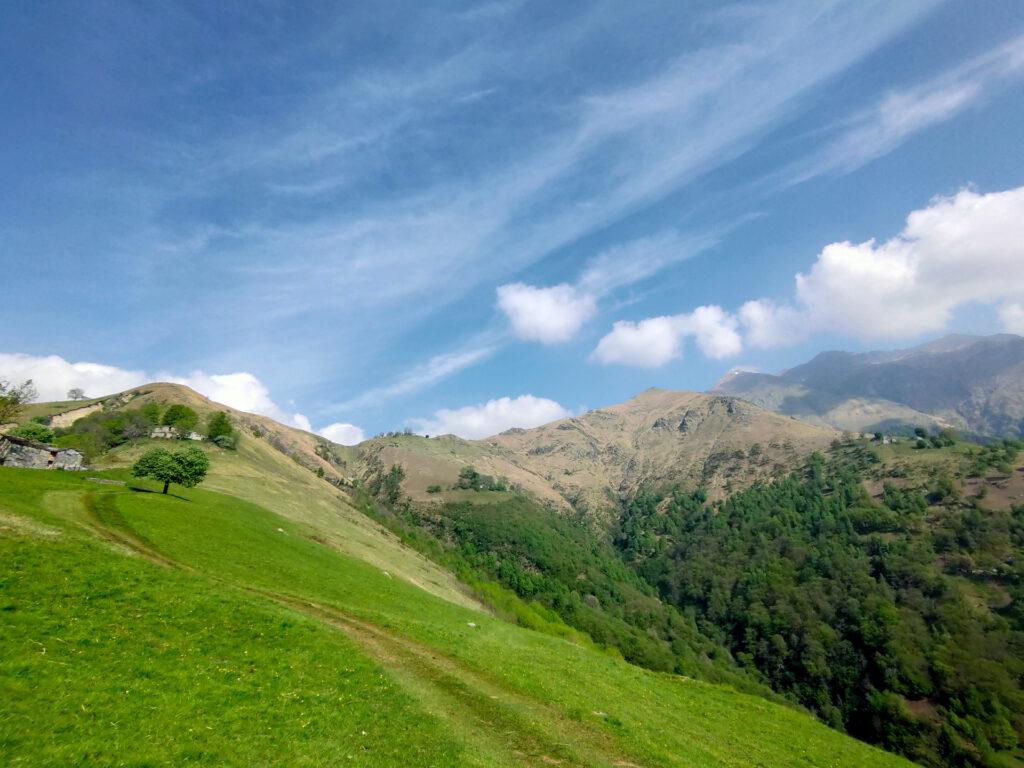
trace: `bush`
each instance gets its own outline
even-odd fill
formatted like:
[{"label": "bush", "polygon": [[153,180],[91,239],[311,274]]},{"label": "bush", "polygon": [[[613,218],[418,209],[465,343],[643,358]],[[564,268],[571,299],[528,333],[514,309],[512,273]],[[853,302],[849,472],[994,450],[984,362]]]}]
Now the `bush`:
[{"label": "bush", "polygon": [[168,426],[173,426],[183,435],[194,430],[198,424],[199,419],[198,415],[193,409],[181,404],[172,404],[164,413],[162,420],[163,425]]},{"label": "bush", "polygon": [[59,448],[69,448],[74,449],[82,453],[87,462],[92,462],[103,452],[104,448],[99,442],[93,434],[80,434],[70,433],[57,436],[54,440],[52,444]]},{"label": "bush", "polygon": [[143,417],[154,426],[160,424],[162,411],[161,406],[153,401],[142,406],[139,410]]},{"label": "bush", "polygon": [[367,488],[370,494],[386,504],[393,505],[397,504],[402,495],[401,483],[407,478],[404,470],[399,464],[393,464],[387,471],[380,464],[367,479]]},{"label": "bush", "polygon": [[503,491],[507,490],[507,485],[504,478],[497,478],[487,475],[483,475],[476,471],[474,467],[470,466],[465,466],[460,470],[459,477],[454,487],[460,489],[479,491]]},{"label": "bush", "polygon": [[237,433],[230,435],[224,435],[213,438],[210,441],[219,447],[229,450],[235,450],[237,447],[237,442],[238,438]]},{"label": "bush", "polygon": [[13,436],[40,443],[50,443],[54,440],[55,434],[53,430],[46,426],[35,422],[29,422],[12,429],[7,433]]},{"label": "bush", "polygon": [[206,434],[209,440],[220,447],[232,450],[237,446],[238,434],[229,416],[226,412],[218,412],[210,415],[207,423]]},{"label": "bush", "polygon": [[131,440],[148,437],[152,431],[160,422],[161,410],[160,406],[154,403],[148,403],[139,409],[92,413],[74,422],[70,427],[56,430],[53,443],[59,447],[72,448],[81,451],[88,461],[95,460],[102,452]]},{"label": "bush", "polygon": [[442,489],[440,485],[436,484],[432,484],[425,489],[428,494],[435,494],[440,493]]}]

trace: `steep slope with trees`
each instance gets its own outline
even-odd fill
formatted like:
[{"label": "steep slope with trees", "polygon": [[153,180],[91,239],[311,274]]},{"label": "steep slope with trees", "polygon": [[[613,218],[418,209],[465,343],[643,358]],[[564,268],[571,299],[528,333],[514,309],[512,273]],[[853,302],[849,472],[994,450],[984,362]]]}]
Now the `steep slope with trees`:
[{"label": "steep slope with trees", "polygon": [[[166,765],[339,764],[433,766],[685,766],[827,765],[900,766],[903,761],[829,729],[804,713],[720,686],[628,665],[612,652],[491,582],[498,604],[545,620],[533,632],[486,611],[447,573],[349,504],[349,492],[247,428],[253,422],[288,435],[288,429],[238,415],[240,438],[233,451],[206,440],[194,446],[211,460],[203,488],[176,488],[173,495],[161,495],[159,483],[131,478],[128,467],[163,440],[125,433],[150,417],[137,413],[154,401],[164,413],[175,392],[162,388],[158,397],[141,391],[73,435],[109,435],[93,463],[114,469],[78,473],[0,468],[0,608],[5,618],[0,647],[0,760],[13,764],[124,763]],[[609,591],[624,583],[651,606],[658,600],[623,564],[608,546],[588,554],[590,542],[566,531],[555,548],[577,541],[572,555]],[[202,424],[222,408],[179,390]],[[400,480],[388,470],[377,492],[385,496]],[[467,475],[466,493],[501,494],[488,490]],[[547,562],[557,584],[568,577]]]},{"label": "steep slope with trees", "polygon": [[[640,492],[626,503],[614,540],[626,560],[668,602],[696,619],[698,628],[727,647],[744,666],[757,670],[767,683],[818,713],[826,722],[928,764],[1002,766],[1024,759],[1019,745],[1024,716],[1024,619],[1020,612],[1024,554],[1024,501],[1019,453],[1024,444],[1009,441],[984,450],[957,444],[941,449],[906,449],[885,462],[860,440],[833,451],[828,460],[816,453],[802,473],[737,493],[719,504],[709,505],[698,491]],[[988,488],[1005,490],[1012,489],[1011,503],[989,500]]]}]

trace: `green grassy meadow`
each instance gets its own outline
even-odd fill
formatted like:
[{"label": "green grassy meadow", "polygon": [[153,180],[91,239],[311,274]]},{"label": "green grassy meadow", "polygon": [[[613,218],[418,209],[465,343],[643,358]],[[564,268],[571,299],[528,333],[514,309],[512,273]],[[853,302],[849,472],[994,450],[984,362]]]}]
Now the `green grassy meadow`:
[{"label": "green grassy meadow", "polygon": [[[0,762],[5,765],[143,765],[593,766],[895,766],[909,763],[834,732],[798,711],[724,688],[638,668],[586,647],[509,624],[471,607],[424,591],[394,573],[346,553],[324,536],[342,536],[233,496],[201,488],[161,495],[144,483],[101,485],[86,479],[97,474],[0,469]],[[100,474],[126,480],[124,471]]]}]

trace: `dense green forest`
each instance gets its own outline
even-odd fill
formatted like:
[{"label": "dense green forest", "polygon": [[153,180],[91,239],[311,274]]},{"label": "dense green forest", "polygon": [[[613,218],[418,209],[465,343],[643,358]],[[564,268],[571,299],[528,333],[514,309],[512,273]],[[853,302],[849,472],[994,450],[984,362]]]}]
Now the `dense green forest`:
[{"label": "dense green forest", "polygon": [[[375,467],[357,500],[362,509],[398,534],[405,541],[456,573],[462,581],[475,587],[478,597],[520,624],[562,635],[566,626],[584,634],[585,641],[619,654],[631,662],[650,669],[693,676],[710,681],[728,683],[741,690],[771,696],[771,690],[753,674],[738,667],[721,644],[706,637],[696,627],[695,622],[661,600],[654,589],[627,565],[610,542],[587,526],[559,516],[527,497],[512,493],[488,502],[456,501],[420,506],[403,501],[397,491],[402,475],[401,467]],[[501,596],[506,589],[519,599],[510,605]]]},{"label": "dense green forest", "polygon": [[[701,492],[640,493],[626,503],[614,539],[627,561],[668,602],[695,619],[701,632],[722,642],[743,665],[757,670],[774,689],[793,697],[831,725],[930,765],[1019,765],[1018,741],[1024,715],[1024,614],[1021,610],[1024,540],[1024,508],[989,509],[978,496],[964,500],[950,475],[937,472],[923,489],[884,483],[880,500],[870,497],[862,482],[869,468],[855,452],[839,452],[828,461],[816,454],[803,473],[738,493],[719,504],[707,505]],[[971,472],[979,474],[992,465],[1008,466],[1021,446],[1008,442],[973,454]]]},{"label": "dense green forest", "polygon": [[[883,463],[869,443],[853,441],[811,458],[802,470],[711,503],[701,489],[645,490],[624,501],[611,531],[596,530],[592,521],[561,516],[516,492],[415,506],[401,495],[402,468],[378,466],[367,482],[364,506],[408,541],[454,570],[467,583],[500,585],[542,615],[552,616],[643,667],[729,682],[747,690],[771,691],[816,713],[827,724],[931,766],[1003,766],[1024,764],[1019,744],[1024,726],[1024,611],[1020,609],[1024,563],[1024,507],[986,503],[987,483],[965,496],[963,480],[1011,472],[1023,445],[1007,440],[982,448],[948,444],[908,445],[902,460]],[[534,618],[512,617],[529,626]]]}]

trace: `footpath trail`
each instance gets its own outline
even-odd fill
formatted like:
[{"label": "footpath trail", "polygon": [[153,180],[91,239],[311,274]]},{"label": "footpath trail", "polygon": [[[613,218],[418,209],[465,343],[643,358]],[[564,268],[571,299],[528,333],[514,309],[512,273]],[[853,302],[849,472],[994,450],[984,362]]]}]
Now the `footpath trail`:
[{"label": "footpath trail", "polygon": [[280,592],[261,589],[198,570],[163,553],[158,546],[137,532],[117,509],[117,493],[88,492],[83,499],[80,522],[100,538],[160,566],[183,570],[263,598],[312,618],[350,637],[432,715],[446,724],[466,747],[468,763],[481,766],[564,766],[568,768],[596,768],[600,766],[643,768],[640,763],[624,758],[611,737],[566,716],[563,712],[530,698],[457,659],[339,609]]},{"label": "footpath trail", "polygon": [[514,691],[456,659],[383,628],[332,608],[282,595],[263,593],[268,597],[294,609],[299,610],[343,631],[397,678],[431,713],[445,720],[457,734],[477,751],[486,765],[494,765],[495,756],[505,757],[501,765],[560,765],[568,767],[614,766],[639,768],[639,764],[621,757],[609,737],[568,718],[562,713]]}]

